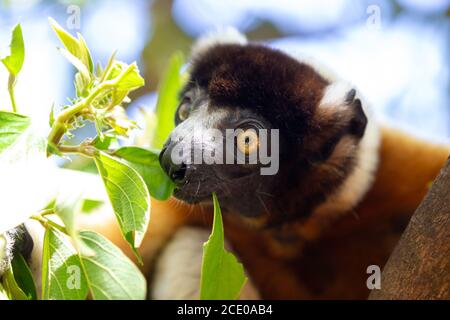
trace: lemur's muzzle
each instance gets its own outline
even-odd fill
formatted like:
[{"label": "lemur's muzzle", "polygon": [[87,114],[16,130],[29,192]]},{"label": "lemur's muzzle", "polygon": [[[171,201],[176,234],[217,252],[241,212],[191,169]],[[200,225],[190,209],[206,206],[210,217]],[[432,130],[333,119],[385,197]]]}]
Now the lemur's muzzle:
[{"label": "lemur's muzzle", "polygon": [[159,158],[160,164],[163,169],[174,183],[178,185],[183,184],[185,181],[187,170],[187,166],[185,162],[181,161],[178,164],[173,161],[172,153],[174,148],[177,143],[173,143],[169,141],[164,147],[161,151]]}]

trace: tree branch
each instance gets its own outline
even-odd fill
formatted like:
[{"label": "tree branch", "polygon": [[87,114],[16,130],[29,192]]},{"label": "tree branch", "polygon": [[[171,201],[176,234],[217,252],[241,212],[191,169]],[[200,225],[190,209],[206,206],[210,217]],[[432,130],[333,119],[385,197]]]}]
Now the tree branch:
[{"label": "tree branch", "polygon": [[372,291],[368,299],[450,299],[450,158],[432,185],[424,200],[417,209],[403,235],[388,261],[382,273],[381,284],[381,289]]}]

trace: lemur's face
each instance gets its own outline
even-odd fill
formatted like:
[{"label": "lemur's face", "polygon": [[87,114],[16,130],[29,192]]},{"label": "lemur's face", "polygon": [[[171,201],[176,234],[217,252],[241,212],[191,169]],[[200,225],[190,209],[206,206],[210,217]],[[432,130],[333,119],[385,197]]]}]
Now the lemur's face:
[{"label": "lemur's face", "polygon": [[[280,52],[259,45],[243,45],[223,44],[213,46],[194,58],[190,71],[190,80],[181,94],[181,101],[176,114],[176,127],[171,134],[160,157],[162,167],[176,184],[175,197],[190,203],[210,201],[212,191],[217,194],[223,209],[248,218],[264,218],[264,225],[274,225],[307,216],[337,190],[353,172],[358,156],[358,145],[364,134],[367,120],[354,89],[329,82],[311,67]],[[268,174],[263,174],[262,168],[270,168]]]},{"label": "lemur's face", "polygon": [[[261,202],[253,200],[262,194],[266,194],[269,190],[278,166],[274,153],[272,166],[274,173],[270,175],[261,174],[261,168],[268,167],[263,165],[258,157],[262,144],[268,151],[265,155],[272,156],[269,151],[279,144],[279,140],[272,143],[270,133],[272,126],[268,120],[250,108],[240,107],[224,103],[215,103],[211,98],[207,89],[196,85],[188,85],[182,94],[181,102],[177,110],[175,120],[176,126],[166,144],[161,156],[161,164],[165,170],[177,186],[174,192],[175,197],[190,203],[195,203],[210,200],[212,191],[216,193],[224,208],[232,209],[246,216],[256,216],[261,214]],[[267,138],[262,141],[263,129],[268,133]],[[250,157],[255,157],[255,161],[250,161]],[[236,199],[240,199],[237,204]]]}]

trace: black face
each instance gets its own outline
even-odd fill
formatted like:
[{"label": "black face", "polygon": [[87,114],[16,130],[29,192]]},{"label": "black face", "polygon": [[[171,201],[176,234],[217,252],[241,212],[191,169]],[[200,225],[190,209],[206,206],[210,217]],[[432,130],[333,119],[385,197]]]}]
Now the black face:
[{"label": "black face", "polygon": [[[343,93],[343,97],[325,105],[321,105],[326,90],[330,83],[319,75],[314,69],[282,53],[265,47],[253,45],[216,45],[194,60],[190,74],[190,80],[183,91],[175,119],[177,125],[165,145],[160,158],[161,165],[177,186],[174,196],[191,204],[210,200],[212,191],[217,194],[222,208],[245,217],[263,217],[264,226],[273,226],[305,218],[321,203],[342,184],[353,169],[359,141],[363,136],[367,119],[353,89]],[[262,174],[264,168],[270,168],[269,174]],[[209,161],[201,158],[207,153]],[[229,130],[233,130],[231,140]],[[268,130],[265,135],[261,129]],[[278,136],[272,135],[277,130]]]},{"label": "black face", "polygon": [[[160,161],[163,168],[177,186],[174,192],[175,197],[189,203],[194,203],[210,201],[212,192],[216,193],[224,208],[249,217],[257,216],[266,210],[264,197],[271,192],[272,183],[274,175],[261,175],[261,167],[267,167],[267,161],[262,164],[258,155],[265,136],[260,136],[260,131],[266,128],[268,135],[267,144],[269,157],[271,148],[270,131],[271,127],[268,121],[251,110],[232,106],[223,106],[213,105],[205,91],[198,87],[194,87],[184,91],[175,118],[176,127],[161,152]],[[174,151],[180,156],[179,161],[174,161],[173,156]],[[201,161],[195,161],[196,155],[201,155]],[[185,151],[189,149],[190,155]]]}]

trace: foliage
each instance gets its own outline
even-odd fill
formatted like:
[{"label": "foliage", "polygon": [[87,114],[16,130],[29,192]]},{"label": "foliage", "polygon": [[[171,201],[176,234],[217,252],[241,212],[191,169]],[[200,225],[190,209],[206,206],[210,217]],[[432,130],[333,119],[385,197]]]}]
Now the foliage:
[{"label": "foliage", "polygon": [[29,118],[15,113],[0,111],[0,153],[1,153],[13,144],[25,131],[29,126],[31,122]]},{"label": "foliage", "polygon": [[208,241],[204,245],[204,249],[201,274],[200,299],[216,300],[221,299],[237,299],[241,289],[247,280],[245,276],[242,264],[237,261],[236,257],[224,249],[224,232],[221,211],[218,201],[217,196],[213,193],[214,215],[213,229]]},{"label": "foliage", "polygon": [[165,200],[169,198],[173,191],[174,185],[170,179],[168,179],[165,173],[159,165],[159,151],[145,149],[133,146],[128,147],[124,147],[117,149],[114,153],[114,155],[126,160],[142,177],[150,193],[156,199],[161,200]]},{"label": "foliage", "polygon": [[[128,134],[136,125],[125,115],[123,103],[129,102],[128,93],[145,84],[135,63],[129,65],[115,59],[113,54],[105,69],[100,66],[94,71],[91,55],[84,39],[79,34],[76,39],[54,21],[49,21],[64,47],[58,50],[78,69],[75,78],[76,97],[56,115],[53,107],[50,116],[51,131],[47,139],[39,138],[30,131],[32,120],[27,116],[12,112],[0,111],[0,160],[5,171],[19,162],[33,154],[47,150],[47,156],[54,154],[61,155],[75,153],[95,160],[104,182],[124,237],[136,253],[148,225],[150,209],[150,195],[142,177],[130,166],[108,149],[112,141]],[[57,197],[50,205],[36,213],[30,212],[25,216],[18,216],[11,212],[12,219],[0,222],[0,233],[23,223],[29,217],[40,222],[46,229],[44,240],[41,298],[46,299],[84,299],[89,295],[94,299],[144,299],[146,295],[146,282],[139,270],[121,251],[100,235],[90,231],[78,232],[75,228],[75,220],[84,202],[80,199],[62,199]],[[25,262],[16,257],[2,279],[2,290],[9,299],[37,299],[34,283]],[[24,48],[20,24],[13,31],[10,55],[2,60],[15,81],[23,63]],[[69,141],[73,131],[87,121],[94,122],[97,129],[97,137],[85,140],[78,146],[71,145]],[[9,94],[15,110],[13,86]],[[61,224],[53,216],[58,216]],[[34,156],[30,161],[36,161]]]},{"label": "foliage", "polygon": [[179,52],[171,56],[168,68],[164,75],[160,85],[158,99],[156,108],[157,124],[153,144],[154,148],[161,148],[164,142],[167,138],[174,127],[174,116],[178,103],[178,94],[183,84],[183,80],[180,76],[181,71],[184,61],[183,55]]},{"label": "foliage", "polygon": [[103,179],[105,186],[119,223],[121,229],[126,239],[134,249],[140,246],[146,231],[149,221],[150,199],[149,193],[143,180],[139,174],[132,168],[123,162],[114,158],[103,152],[100,152],[95,155],[95,159],[99,172]]},{"label": "foliage", "polygon": [[14,88],[16,81],[17,76],[22,68],[25,56],[24,43],[21,26],[19,24],[14,27],[12,33],[12,37],[10,45],[10,55],[6,56],[1,60],[4,65],[8,70],[10,74],[8,82],[8,89],[10,96],[12,105],[15,112],[17,109],[14,94]]},{"label": "foliage", "polygon": [[[35,178],[39,184],[54,185],[41,162],[51,155],[64,156],[74,154],[93,159],[103,182],[123,236],[139,260],[138,252],[149,223],[152,197],[163,201],[171,196],[174,186],[159,165],[159,150],[130,146],[117,148],[117,140],[128,135],[137,125],[126,116],[124,104],[130,102],[129,93],[145,84],[135,63],[127,64],[116,59],[114,52],[104,67],[99,63],[95,66],[86,42],[79,33],[76,38],[50,18],[50,24],[64,47],[58,49],[76,69],[74,80],[76,96],[57,113],[53,105],[48,119],[51,129],[47,138],[34,134],[32,119],[18,113],[14,95],[14,86],[24,61],[25,53],[21,28],[19,24],[13,29],[9,55],[2,60],[10,75],[8,86],[13,112],[0,111],[0,186],[8,184],[8,181]],[[112,243],[99,234],[92,231],[80,231],[75,228],[77,216],[103,205],[100,200],[76,197],[64,197],[52,193],[52,199],[42,199],[41,207],[36,211],[26,212],[19,206],[17,210],[0,204],[5,216],[0,222],[0,241],[4,232],[17,226],[31,218],[39,222],[45,229],[42,258],[42,292],[38,293],[27,263],[20,255],[15,256],[6,272],[0,280],[0,297],[11,299],[73,299],[145,299],[147,285],[145,279],[137,267]],[[214,194],[214,227],[210,238],[204,247],[204,259],[202,268],[201,299],[236,298],[245,280],[242,267],[232,255],[224,249],[224,234],[219,205]],[[160,86],[156,113],[157,123],[152,145],[160,149],[174,126],[174,115],[178,101],[178,93],[184,81],[181,72],[183,57],[179,53],[172,55],[166,75]],[[76,129],[83,126],[87,122],[92,122],[96,129],[96,136],[88,138],[77,146],[70,143]],[[30,163],[40,163],[26,171]],[[5,246],[5,240],[0,245]]]}]

